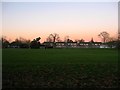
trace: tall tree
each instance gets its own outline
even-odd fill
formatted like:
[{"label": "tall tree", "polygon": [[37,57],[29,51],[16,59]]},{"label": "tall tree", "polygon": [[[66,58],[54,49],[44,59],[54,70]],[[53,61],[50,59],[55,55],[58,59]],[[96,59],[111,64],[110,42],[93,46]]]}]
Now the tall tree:
[{"label": "tall tree", "polygon": [[60,40],[59,34],[55,33],[51,34],[50,34],[47,39],[48,42],[54,42],[54,43]]},{"label": "tall tree", "polygon": [[101,32],[98,36],[102,38],[103,42],[106,43],[109,38],[109,33],[106,32],[106,31],[102,31],[104,32]]},{"label": "tall tree", "polygon": [[35,39],[32,40],[34,41],[31,41],[30,46],[32,48],[40,48],[40,44],[39,40],[42,38],[39,37]]},{"label": "tall tree", "polygon": [[90,42],[93,43],[94,43],[94,41],[92,37]]},{"label": "tall tree", "polygon": [[2,44],[2,48],[8,48],[9,42],[6,38],[7,37],[3,37],[1,38]]}]

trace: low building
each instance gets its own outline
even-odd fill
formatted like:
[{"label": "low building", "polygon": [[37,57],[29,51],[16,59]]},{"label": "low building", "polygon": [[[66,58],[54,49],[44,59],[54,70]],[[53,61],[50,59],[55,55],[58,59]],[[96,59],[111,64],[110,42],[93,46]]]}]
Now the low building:
[{"label": "low building", "polygon": [[80,43],[76,42],[54,42],[56,43],[52,42],[44,42],[43,45],[48,46],[52,46],[56,48],[100,48],[102,44],[101,42],[78,42]]}]

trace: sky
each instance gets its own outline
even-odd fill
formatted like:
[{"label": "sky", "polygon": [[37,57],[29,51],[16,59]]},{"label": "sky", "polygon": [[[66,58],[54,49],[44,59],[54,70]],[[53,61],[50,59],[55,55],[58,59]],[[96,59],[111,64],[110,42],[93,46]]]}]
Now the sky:
[{"label": "sky", "polygon": [[99,33],[103,31],[107,31],[111,36],[115,36],[117,34],[118,30],[118,3],[116,2],[3,2],[2,5],[2,35],[5,36],[10,39],[13,40],[16,38],[22,37],[28,39],[32,40],[37,37],[41,37],[41,42],[45,41],[49,34],[54,33],[58,33],[62,41],[63,40],[65,36],[69,36],[71,40],[79,39],[83,39],[86,41],[90,41],[92,37],[94,40],[95,41],[101,41],[101,40],[98,36]]}]

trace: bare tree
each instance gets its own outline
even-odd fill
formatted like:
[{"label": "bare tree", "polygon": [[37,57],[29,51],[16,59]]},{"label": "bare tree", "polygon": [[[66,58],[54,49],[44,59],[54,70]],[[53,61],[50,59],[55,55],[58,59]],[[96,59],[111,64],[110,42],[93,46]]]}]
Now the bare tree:
[{"label": "bare tree", "polygon": [[6,36],[3,36],[0,41],[1,44],[0,47],[7,48],[8,48],[9,42],[6,38]]},{"label": "bare tree", "polygon": [[65,36],[64,41],[64,43],[65,41],[66,43],[69,38],[69,36]]},{"label": "bare tree", "polygon": [[30,43],[30,42],[29,38],[28,40],[22,37],[19,37],[18,39],[17,37],[15,41],[18,41],[22,43]]},{"label": "bare tree", "polygon": [[59,34],[55,33],[51,34],[50,34],[47,39],[48,42],[54,42],[54,43],[60,40]]},{"label": "bare tree", "polygon": [[94,43],[94,41],[92,37],[90,41],[92,43]]},{"label": "bare tree", "polygon": [[76,38],[75,42],[79,43],[84,42],[86,41],[83,39],[77,40]]},{"label": "bare tree", "polygon": [[102,32],[97,36],[101,37],[104,43],[108,41],[107,40],[109,39],[109,33],[108,33],[105,31]]},{"label": "bare tree", "polygon": [[118,40],[114,37],[109,37],[108,42],[116,41]]},{"label": "bare tree", "polygon": [[73,42],[73,40],[68,37],[70,36],[65,36],[64,41],[65,42]]},{"label": "bare tree", "polygon": [[46,40],[48,42],[52,42],[52,40],[49,36]]}]

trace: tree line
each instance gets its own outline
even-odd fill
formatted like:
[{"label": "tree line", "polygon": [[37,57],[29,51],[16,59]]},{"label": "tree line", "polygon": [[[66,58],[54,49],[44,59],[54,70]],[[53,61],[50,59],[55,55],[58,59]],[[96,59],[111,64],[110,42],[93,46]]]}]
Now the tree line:
[{"label": "tree line", "polygon": [[[5,38],[7,37],[2,37],[0,40],[0,41],[2,45],[1,47],[4,48],[9,48],[10,46],[14,46],[11,48],[40,48],[41,46],[45,46],[41,43],[40,42],[41,37],[38,37],[32,40],[33,41],[25,39],[21,37],[14,40],[15,41],[10,42],[10,41]],[[117,48],[120,48],[120,31],[118,34],[118,38],[110,37],[110,34],[105,31],[104,31],[99,34],[98,35],[102,40],[102,42],[107,44],[111,45],[115,44]],[[54,43],[57,42],[62,42],[62,40],[60,38],[59,34],[55,33],[54,33],[52,34],[51,34],[47,37],[46,42],[53,42],[53,44],[54,46],[55,44]],[[73,40],[68,37],[70,36],[65,36],[65,38],[63,42],[74,42]],[[78,40],[80,39],[75,40],[75,42],[81,43],[79,42],[85,42],[85,40],[83,39]],[[94,42],[93,37],[90,42]]]}]

